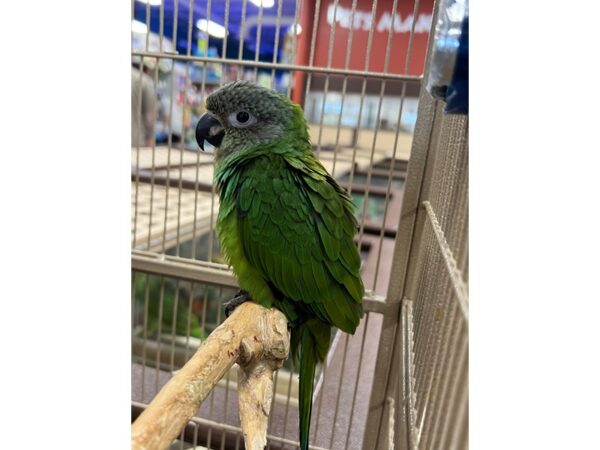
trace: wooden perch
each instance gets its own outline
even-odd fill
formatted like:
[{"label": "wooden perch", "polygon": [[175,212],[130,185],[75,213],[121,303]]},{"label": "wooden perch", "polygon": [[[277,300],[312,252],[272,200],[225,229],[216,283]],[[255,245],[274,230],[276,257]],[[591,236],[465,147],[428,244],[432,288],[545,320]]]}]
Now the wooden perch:
[{"label": "wooden perch", "polygon": [[273,392],[273,372],[282,366],[289,354],[289,333],[285,316],[275,308],[268,309],[251,302],[245,302],[236,308],[229,318],[213,331],[183,368],[172,377],[132,425],[132,450],[160,450],[167,449],[198,409],[203,401],[236,361],[240,365],[238,387],[240,416],[247,450],[263,450],[266,444],[266,430]]}]

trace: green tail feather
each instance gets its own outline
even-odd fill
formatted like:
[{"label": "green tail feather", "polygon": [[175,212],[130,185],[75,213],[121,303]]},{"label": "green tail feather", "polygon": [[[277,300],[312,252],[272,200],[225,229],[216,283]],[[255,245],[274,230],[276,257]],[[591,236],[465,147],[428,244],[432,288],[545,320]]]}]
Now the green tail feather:
[{"label": "green tail feather", "polygon": [[299,393],[299,406],[300,422],[299,426],[300,444],[300,450],[308,450],[309,446],[310,423],[311,419],[315,371],[317,363],[324,361],[329,346],[331,326],[316,319],[312,319],[298,327],[294,336],[292,346],[300,344],[300,370]]},{"label": "green tail feather", "polygon": [[308,450],[309,444],[310,423],[311,417],[315,370],[317,362],[316,343],[308,328],[303,328],[301,340],[300,363],[299,398],[300,420],[300,446],[301,450]]}]

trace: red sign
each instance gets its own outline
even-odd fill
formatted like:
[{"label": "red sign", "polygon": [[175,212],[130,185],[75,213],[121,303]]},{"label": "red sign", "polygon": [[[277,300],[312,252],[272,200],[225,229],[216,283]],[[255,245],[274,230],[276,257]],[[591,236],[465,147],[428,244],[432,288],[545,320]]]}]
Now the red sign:
[{"label": "red sign", "polygon": [[[352,11],[352,0],[340,0],[336,9],[334,0],[324,0],[320,8],[315,46],[314,65],[339,69],[347,68],[353,70],[383,71],[400,74],[419,75],[423,73],[425,57],[432,17],[433,0],[424,0],[420,2],[415,21],[413,14],[414,10],[414,1],[397,0],[396,11],[392,10],[394,0],[379,0],[373,13],[373,2],[369,0],[358,0],[353,16]],[[407,72],[406,67],[410,33],[414,26],[414,34]],[[367,59],[369,35],[372,28],[371,48]],[[352,45],[347,63],[347,56],[350,37],[352,32]],[[331,54],[329,50],[329,42],[335,32]],[[388,61],[386,67],[386,50],[390,41]]]}]

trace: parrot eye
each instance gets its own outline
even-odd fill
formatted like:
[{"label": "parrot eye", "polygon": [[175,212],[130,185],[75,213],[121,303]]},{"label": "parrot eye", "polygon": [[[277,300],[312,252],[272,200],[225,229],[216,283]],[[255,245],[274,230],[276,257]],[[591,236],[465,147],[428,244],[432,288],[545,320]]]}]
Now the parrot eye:
[{"label": "parrot eye", "polygon": [[248,121],[250,117],[247,111],[241,111],[236,114],[236,118],[239,123],[244,123]]},{"label": "parrot eye", "polygon": [[230,114],[228,118],[230,123],[233,127],[242,128],[249,126],[256,123],[256,119],[253,115],[246,111],[242,110]]}]

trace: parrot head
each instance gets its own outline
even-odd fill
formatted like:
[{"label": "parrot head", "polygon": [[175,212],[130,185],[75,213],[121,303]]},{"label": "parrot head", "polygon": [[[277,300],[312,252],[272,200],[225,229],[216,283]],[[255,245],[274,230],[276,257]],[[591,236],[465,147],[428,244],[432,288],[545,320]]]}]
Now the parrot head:
[{"label": "parrot head", "polygon": [[219,161],[234,153],[275,143],[278,139],[285,135],[293,139],[308,139],[307,126],[301,108],[293,103],[285,96],[273,90],[259,86],[247,81],[235,81],[226,85],[209,95],[206,100],[206,107],[207,111],[200,119],[196,128],[196,141],[203,151],[206,140],[216,148],[216,159]]}]

